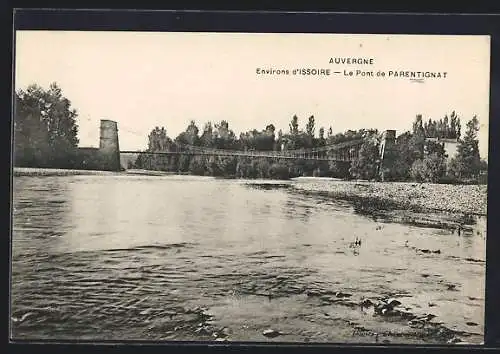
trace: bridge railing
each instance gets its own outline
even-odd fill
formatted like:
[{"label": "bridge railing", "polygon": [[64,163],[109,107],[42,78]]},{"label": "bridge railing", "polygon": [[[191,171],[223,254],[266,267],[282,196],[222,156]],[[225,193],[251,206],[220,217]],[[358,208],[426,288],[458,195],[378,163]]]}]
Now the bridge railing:
[{"label": "bridge railing", "polygon": [[[239,156],[254,157],[290,158],[318,159],[319,160],[330,160],[333,158],[328,156],[329,152],[334,154],[334,158],[338,160],[351,160],[355,157],[352,150],[345,150],[350,147],[354,147],[359,146],[363,143],[363,139],[357,139],[333,145],[329,145],[321,147],[309,149],[298,149],[278,151],[244,150],[226,149],[203,147],[185,144],[179,145],[175,145],[175,151],[153,152],[155,154],[192,153],[203,155]],[[149,153],[146,151],[122,151],[122,153]]]},{"label": "bridge railing", "polygon": [[358,146],[362,144],[364,140],[362,139],[353,140],[344,142],[337,144],[331,145],[327,145],[322,147],[307,149],[297,149],[278,151],[247,150],[225,149],[214,148],[197,146],[185,144],[179,145],[180,148],[184,148],[191,151],[202,152],[224,153],[224,152],[233,154],[244,153],[253,152],[251,153],[266,155],[270,153],[277,153],[285,155],[293,155],[297,154],[310,153],[330,151],[338,150],[352,146]]}]

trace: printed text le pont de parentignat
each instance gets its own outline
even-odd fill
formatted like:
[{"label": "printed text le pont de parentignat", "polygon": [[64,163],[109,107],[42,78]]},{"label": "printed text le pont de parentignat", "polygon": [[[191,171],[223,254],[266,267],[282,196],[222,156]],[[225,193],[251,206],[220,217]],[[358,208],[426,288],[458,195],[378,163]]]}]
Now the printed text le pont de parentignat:
[{"label": "printed text le pont de parentignat", "polygon": [[329,67],[305,67],[287,68],[265,67],[257,67],[255,72],[259,76],[318,76],[322,77],[329,76],[337,76],[353,78],[358,77],[368,78],[373,77],[386,78],[406,78],[418,80],[427,79],[446,79],[448,74],[446,71],[431,71],[422,69],[416,70],[411,70],[398,68],[380,69],[374,69],[373,66],[375,62],[374,58],[331,57],[328,63],[335,65],[333,69]]}]

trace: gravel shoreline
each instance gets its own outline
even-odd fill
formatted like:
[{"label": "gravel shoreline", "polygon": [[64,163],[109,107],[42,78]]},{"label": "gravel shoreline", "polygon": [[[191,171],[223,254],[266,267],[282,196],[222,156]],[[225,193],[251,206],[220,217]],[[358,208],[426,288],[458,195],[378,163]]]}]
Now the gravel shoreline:
[{"label": "gravel shoreline", "polygon": [[396,182],[385,183],[375,182],[358,182],[320,179],[316,183],[315,179],[306,179],[303,184],[301,179],[297,179],[297,183],[294,186],[297,190],[314,193],[326,194],[330,197],[341,199],[363,199],[381,206],[394,207],[419,211],[436,211],[483,216],[487,215],[487,185],[461,185],[427,184]]}]

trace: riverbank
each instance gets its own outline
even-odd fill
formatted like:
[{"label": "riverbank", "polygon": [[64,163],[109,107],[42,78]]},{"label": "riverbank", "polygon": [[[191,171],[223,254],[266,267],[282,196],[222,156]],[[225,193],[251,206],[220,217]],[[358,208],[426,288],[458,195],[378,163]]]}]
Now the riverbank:
[{"label": "riverbank", "polygon": [[154,176],[170,176],[183,175],[178,173],[173,172],[157,171],[150,170],[134,169],[130,169],[123,172],[124,173],[130,175]]},{"label": "riverbank", "polygon": [[181,173],[148,170],[132,169],[119,172],[109,171],[88,170],[68,169],[38,168],[23,167],[13,167],[13,175],[17,177],[24,176],[60,176],[83,175],[111,175],[122,174],[135,175],[158,176],[185,175]]},{"label": "riverbank", "polygon": [[487,185],[462,185],[392,182],[385,183],[377,182],[364,182],[335,180],[329,181],[322,179],[315,182],[314,178],[297,178],[293,188],[310,193],[315,193],[334,198],[347,200],[360,199],[379,209],[410,209],[414,211],[434,211],[467,214],[481,216],[487,216]]},{"label": "riverbank", "polygon": [[114,175],[119,172],[104,171],[86,170],[62,169],[42,168],[33,168],[13,167],[13,176],[17,177],[24,176],[59,176],[82,175]]},{"label": "riverbank", "polygon": [[[292,179],[294,189],[304,192],[322,195],[337,199],[365,201],[367,206],[379,209],[409,209],[415,211],[434,211],[486,216],[487,210],[487,185],[463,185],[393,182],[382,183],[378,182],[352,181],[315,177],[301,177]],[[36,168],[28,168],[14,167],[13,171],[14,177],[27,176],[59,176],[82,175],[114,175],[118,174],[160,176],[174,176],[179,174],[172,172],[141,170],[127,170],[123,172]]]}]

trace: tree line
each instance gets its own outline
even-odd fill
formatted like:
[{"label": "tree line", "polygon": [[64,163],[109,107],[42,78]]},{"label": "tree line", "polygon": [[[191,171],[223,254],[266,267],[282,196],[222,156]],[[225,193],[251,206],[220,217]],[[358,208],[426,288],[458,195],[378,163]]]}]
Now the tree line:
[{"label": "tree line", "polygon": [[[194,121],[190,122],[186,129],[173,139],[168,137],[165,127],[155,127],[148,136],[148,147],[145,152],[176,151],[181,145],[190,145],[208,148],[226,149],[246,151],[275,151],[307,149],[365,138],[371,135],[375,136],[379,133],[374,129],[350,130],[344,133],[333,134],[331,126],[325,136],[325,128],[320,128],[316,136],[315,119],[313,115],[309,117],[304,129],[299,128],[299,118],[294,114],[289,125],[289,131],[285,133],[281,130],[277,131],[273,124],[268,124],[262,130],[254,129],[241,133],[238,138],[225,119],[218,123],[206,122],[201,132]],[[128,168],[147,169],[223,177],[252,178],[276,178],[280,179],[301,176],[323,176],[345,178],[348,174],[351,166],[348,162],[322,161],[313,161],[304,159],[288,160],[236,156],[232,157],[228,156],[164,155],[140,154],[135,162],[130,162]]]},{"label": "tree line", "polygon": [[[351,162],[333,161],[314,161],[302,159],[288,160],[235,156],[157,155],[140,154],[135,162],[131,162],[128,167],[204,175],[245,178],[288,178],[300,176],[318,176],[357,179],[376,180],[382,178],[387,181],[452,182],[477,181],[482,171],[487,171],[487,163],[481,160],[479,155],[478,140],[479,123],[476,116],[467,122],[465,136],[460,140],[461,130],[460,119],[455,112],[451,112],[450,119],[446,116],[438,121],[430,119],[424,123],[421,115],[416,116],[412,129],[397,136],[393,146],[388,146],[382,166],[380,153],[381,137],[376,129],[349,130],[345,132],[334,134],[331,126],[326,133],[323,127],[319,128],[317,136],[314,116],[309,117],[304,129],[300,128],[298,116],[294,115],[289,124],[289,130],[285,133],[280,129],[277,133],[274,124],[267,124],[263,130],[252,129],[237,136],[229,127],[229,123],[223,120],[219,123],[206,122],[201,133],[194,120],[173,140],[169,138],[164,127],[155,127],[149,135],[147,152],[175,151],[179,146],[188,144],[200,147],[249,151],[278,151],[315,148],[359,139],[363,139],[363,143],[355,160]],[[457,139],[457,154],[449,160],[443,143],[440,139]]]},{"label": "tree line", "polygon": [[461,135],[461,124],[460,119],[454,110],[448,118],[448,115],[438,121],[430,119],[423,124],[424,133],[427,138],[454,139],[459,139]]},{"label": "tree line", "polygon": [[78,158],[78,138],[77,111],[71,107],[71,102],[63,96],[61,88],[55,82],[46,90],[37,85],[31,85],[25,90],[20,90],[15,93],[14,110],[14,145],[14,165],[24,167],[57,168],[77,168],[81,163]]},{"label": "tree line", "polygon": [[[429,134],[429,127],[434,124],[423,124],[422,115],[417,115],[411,131],[404,132],[397,137],[394,148],[389,153],[388,159],[387,179],[399,181],[437,182],[472,182],[481,180],[486,183],[487,162],[480,159],[478,135],[479,129],[479,122],[476,115],[466,123],[466,129],[464,137],[460,139],[460,121],[455,112],[451,114],[453,124],[449,125],[447,123],[440,125],[442,134],[439,138],[457,139],[456,154],[449,159],[444,144],[441,140],[428,139],[437,137],[433,134]],[[443,123],[447,121],[445,116]]]},{"label": "tree line", "polygon": [[73,169],[101,170],[110,168],[108,157],[95,149],[79,149],[78,128],[77,120],[78,116],[77,110],[73,108],[70,100],[63,95],[62,90],[56,83],[52,83],[47,90],[35,84],[29,86],[24,90],[15,91],[14,104],[13,134],[14,166],[23,167]]}]

